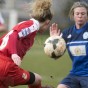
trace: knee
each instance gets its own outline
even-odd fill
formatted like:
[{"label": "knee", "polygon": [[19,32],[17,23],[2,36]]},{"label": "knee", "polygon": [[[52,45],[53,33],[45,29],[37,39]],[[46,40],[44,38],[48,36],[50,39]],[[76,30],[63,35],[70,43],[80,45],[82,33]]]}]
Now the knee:
[{"label": "knee", "polygon": [[35,75],[35,80],[34,84],[40,84],[42,80],[42,77],[38,74],[34,73]]},{"label": "knee", "polygon": [[32,85],[36,85],[41,84],[42,79],[40,75],[36,73],[29,72],[30,76],[30,79],[26,82],[26,86],[28,84]]},{"label": "knee", "polygon": [[60,84],[56,87],[59,88],[71,88],[69,87],[68,86],[63,84]]}]

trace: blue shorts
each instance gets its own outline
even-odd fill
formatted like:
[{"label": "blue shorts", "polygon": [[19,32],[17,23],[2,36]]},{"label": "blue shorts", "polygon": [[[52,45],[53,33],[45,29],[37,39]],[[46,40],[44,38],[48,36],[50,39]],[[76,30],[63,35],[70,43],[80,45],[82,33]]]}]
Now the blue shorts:
[{"label": "blue shorts", "polygon": [[62,80],[60,84],[64,84],[68,86],[70,87],[68,88],[88,88],[88,77],[78,76],[68,75],[67,77]]}]

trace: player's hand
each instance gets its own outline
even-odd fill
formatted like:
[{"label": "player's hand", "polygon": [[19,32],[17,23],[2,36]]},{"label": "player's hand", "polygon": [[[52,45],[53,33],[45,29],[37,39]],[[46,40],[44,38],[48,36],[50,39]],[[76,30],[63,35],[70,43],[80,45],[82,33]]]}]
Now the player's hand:
[{"label": "player's hand", "polygon": [[50,27],[50,36],[59,36],[60,34],[60,29],[58,29],[58,25],[55,23],[53,23]]},{"label": "player's hand", "polygon": [[14,63],[19,66],[21,65],[21,58],[16,54],[12,54],[11,57]]}]

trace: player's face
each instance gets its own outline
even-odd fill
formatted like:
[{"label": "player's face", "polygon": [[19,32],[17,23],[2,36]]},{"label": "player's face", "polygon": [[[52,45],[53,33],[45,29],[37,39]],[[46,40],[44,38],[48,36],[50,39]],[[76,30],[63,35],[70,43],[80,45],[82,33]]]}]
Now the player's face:
[{"label": "player's face", "polygon": [[77,26],[78,25],[84,25],[87,21],[87,16],[88,18],[87,13],[87,9],[84,7],[78,7],[74,9],[74,20]]},{"label": "player's face", "polygon": [[50,21],[51,20],[46,20],[45,22],[40,25],[40,27],[39,32],[42,33],[48,29],[49,29]]}]

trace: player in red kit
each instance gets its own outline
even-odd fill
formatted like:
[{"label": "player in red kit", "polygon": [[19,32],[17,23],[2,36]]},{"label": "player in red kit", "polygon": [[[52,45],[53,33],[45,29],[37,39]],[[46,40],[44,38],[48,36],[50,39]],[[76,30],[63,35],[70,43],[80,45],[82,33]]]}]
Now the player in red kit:
[{"label": "player in red kit", "polygon": [[[35,2],[33,2],[29,5],[31,5],[30,9],[31,7],[31,19],[29,20],[18,23],[14,28],[0,39],[0,88],[9,88],[9,86],[26,85],[28,85],[28,88],[42,88],[41,85],[41,76],[39,74],[28,71],[25,70],[19,67],[23,58],[26,53],[32,46],[34,42],[34,39],[37,33],[37,32],[41,32],[40,33],[48,29],[49,25],[53,15],[52,16],[51,7],[51,0],[35,0]],[[47,88],[49,87],[45,87],[43,88]]]}]

